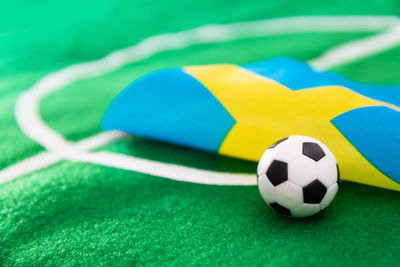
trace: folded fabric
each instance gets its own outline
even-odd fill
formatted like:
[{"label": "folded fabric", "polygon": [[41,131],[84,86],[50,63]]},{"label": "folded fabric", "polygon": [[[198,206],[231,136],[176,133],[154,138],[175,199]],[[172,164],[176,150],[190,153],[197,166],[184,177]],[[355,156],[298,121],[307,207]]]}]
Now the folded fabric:
[{"label": "folded fabric", "polygon": [[147,74],[133,82],[114,99],[103,117],[102,126],[104,130],[117,129],[130,134],[219,153],[244,159],[258,161],[266,148],[277,140],[290,135],[306,135],[319,139],[331,149],[337,158],[342,179],[400,191],[400,86],[382,86],[366,84],[353,81],[335,72],[323,72],[315,70],[307,64],[293,59],[280,57],[245,65],[222,64],[164,69]]}]

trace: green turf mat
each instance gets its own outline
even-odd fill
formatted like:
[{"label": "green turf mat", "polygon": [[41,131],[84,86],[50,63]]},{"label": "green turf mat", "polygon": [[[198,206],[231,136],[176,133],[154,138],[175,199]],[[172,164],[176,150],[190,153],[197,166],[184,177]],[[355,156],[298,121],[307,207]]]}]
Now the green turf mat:
[{"label": "green turf mat", "polygon": [[397,236],[400,213],[398,193],[350,183],[343,183],[336,200],[324,213],[305,220],[288,219],[271,212],[261,199],[255,187],[199,185],[173,181],[89,164],[65,162],[0,187],[2,208],[0,224],[2,232],[0,245],[2,249],[0,255],[5,265],[15,263],[22,265],[43,264],[90,265],[95,263],[114,264],[116,260],[121,264],[160,264],[169,263],[175,265],[197,264],[258,265],[346,265],[355,261],[360,265],[389,265],[395,262],[400,241]]},{"label": "green turf mat", "polygon": [[[176,181],[146,174],[66,159],[17,178],[10,182],[0,184],[0,266],[77,266],[107,266],[156,265],[191,266],[195,265],[258,266],[393,266],[399,263],[400,231],[400,193],[346,182],[341,184],[339,192],[332,205],[319,215],[301,220],[284,218],[271,211],[260,197],[256,186],[218,186]],[[2,170],[46,150],[23,133],[16,120],[15,108],[18,97],[42,78],[72,65],[99,59],[114,51],[128,47],[157,34],[183,31],[210,24],[221,24],[298,16],[360,15],[400,17],[400,3],[396,0],[306,1],[227,1],[223,0],[187,1],[124,1],[120,0],[90,1],[15,1],[5,0],[0,2],[0,178]],[[297,33],[233,40],[210,44],[198,44],[182,49],[161,52],[143,60],[129,64],[110,72],[74,82],[44,97],[39,104],[39,112],[45,124],[72,143],[101,133],[100,120],[109,103],[126,85],[147,72],[167,67],[220,63],[242,64],[279,56],[288,56],[304,61],[315,59],[334,47],[373,36],[378,32],[341,32]],[[94,149],[100,152],[108,152],[206,170],[239,173],[255,173],[256,162],[249,162],[131,136]],[[365,82],[389,84],[400,84],[400,48],[396,46],[333,68],[352,79]]]}]

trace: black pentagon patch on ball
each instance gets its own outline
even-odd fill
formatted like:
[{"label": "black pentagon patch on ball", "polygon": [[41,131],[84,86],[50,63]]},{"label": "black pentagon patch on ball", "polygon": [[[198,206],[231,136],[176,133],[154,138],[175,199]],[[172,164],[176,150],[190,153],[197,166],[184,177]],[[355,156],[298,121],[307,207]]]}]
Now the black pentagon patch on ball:
[{"label": "black pentagon patch on ball", "polygon": [[304,187],[303,188],[303,193],[304,203],[314,204],[318,204],[321,202],[327,191],[327,189],[319,180],[315,180]]},{"label": "black pentagon patch on ball", "polygon": [[275,147],[282,142],[288,139],[288,137],[284,138],[283,138],[272,144],[269,148],[274,148]]},{"label": "black pentagon patch on ball", "polygon": [[288,170],[288,164],[284,162],[277,160],[273,160],[268,169],[266,175],[267,177],[274,186],[276,186],[288,180],[288,173],[287,168]]},{"label": "black pentagon patch on ball", "polygon": [[338,185],[340,181],[340,174],[338,166],[338,164],[336,164],[337,174],[337,181]]},{"label": "black pentagon patch on ball", "polygon": [[325,156],[325,154],[321,147],[316,143],[309,142],[305,142],[304,144],[303,142],[303,154],[308,157],[314,160],[314,161],[318,161]]},{"label": "black pentagon patch on ball", "polygon": [[283,215],[287,216],[291,216],[291,214],[290,210],[284,207],[277,203],[273,203],[269,204],[271,208],[272,208],[277,212]]}]

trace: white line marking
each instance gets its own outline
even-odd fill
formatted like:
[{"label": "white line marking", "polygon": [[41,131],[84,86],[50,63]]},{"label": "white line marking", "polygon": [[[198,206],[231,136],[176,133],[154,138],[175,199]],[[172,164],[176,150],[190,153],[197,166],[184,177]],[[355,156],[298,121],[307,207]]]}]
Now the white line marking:
[{"label": "white line marking", "polygon": [[130,137],[130,136],[118,131],[106,131],[81,140],[74,145],[74,149],[75,148],[73,152],[85,152],[104,146],[117,140],[125,139]]},{"label": "white line marking", "polygon": [[[93,61],[75,64],[45,76],[29,89],[22,93],[17,100],[15,112],[17,121],[22,131],[29,137],[51,152],[44,152],[9,167],[0,172],[0,184],[4,182],[53,164],[65,158],[73,158],[85,161],[132,170],[131,163],[143,163],[142,159],[114,153],[86,153],[86,151],[105,145],[123,136],[119,133],[104,133],[82,140],[75,144],[68,141],[61,135],[46,125],[39,114],[39,103],[45,96],[66,86],[75,81],[100,75],[113,71],[127,65],[143,60],[163,51],[182,49],[192,45],[199,44],[223,42],[245,38],[250,38],[284,34],[315,32],[373,32],[385,30],[400,22],[399,18],[394,16],[314,16],[312,17],[303,17],[281,18],[258,21],[237,23],[222,25],[208,25],[197,28],[176,33],[162,34],[148,38],[137,44],[127,48],[115,51],[101,59]],[[215,177],[226,177],[219,172],[197,170],[202,174],[196,173],[194,180],[192,174],[195,169],[176,165],[166,169],[172,172],[164,172],[168,164],[145,160],[149,164],[154,164],[154,166],[148,166],[152,173],[172,179],[182,180],[186,178],[188,182],[197,181],[199,177],[211,182]],[[242,184],[247,183],[241,180],[248,175],[238,174],[232,181]],[[331,56],[341,58],[343,50],[331,50]],[[379,52],[389,47],[381,45],[379,50],[364,49],[365,53]],[[324,67],[324,62],[317,59],[312,61],[319,67]],[[149,170],[142,169],[135,165],[135,171],[141,170],[148,174]],[[362,57],[363,53],[358,53],[357,57]],[[376,43],[367,42],[368,46]],[[155,170],[161,166],[163,170]],[[384,43],[384,37],[379,42]],[[343,61],[348,61],[348,55]],[[339,60],[334,64],[340,64]]]},{"label": "white line marking", "polygon": [[56,163],[71,156],[71,155],[83,153],[90,150],[98,148],[118,140],[120,140],[128,137],[127,135],[117,131],[107,131],[82,140],[65,148],[64,150],[56,151],[48,151],[42,152],[36,155],[21,161],[4,169],[0,171],[0,184],[7,182],[15,178],[41,169]]},{"label": "white line marking", "polygon": [[69,158],[71,160],[91,163],[116,168],[143,173],[164,178],[201,184],[222,185],[256,185],[257,183],[255,174],[244,174],[228,173],[204,170],[178,165],[160,162],[146,159],[138,158],[122,154],[107,152],[90,152],[92,153],[77,154]]},{"label": "white line marking", "polygon": [[170,33],[162,34],[148,38],[130,47],[113,52],[101,59],[93,61],[75,64],[48,75],[41,79],[33,86],[21,94],[17,101],[15,112],[17,121],[20,127],[25,134],[48,150],[63,150],[72,144],[66,140],[58,133],[46,125],[40,116],[38,107],[40,100],[50,93],[58,90],[78,80],[101,75],[118,69],[126,65],[146,59],[162,51],[181,49],[196,44],[223,42],[236,39],[250,38],[289,33],[322,32],[343,32],[358,31],[372,32],[385,29],[399,22],[399,18],[388,16],[379,17],[369,16],[337,16],[304,17],[284,18],[250,22],[236,23],[225,25],[208,25],[197,28],[176,33]]},{"label": "white line marking", "polygon": [[381,51],[387,50],[395,47],[400,44],[400,23],[388,29],[388,30],[374,36],[361,39],[341,45],[329,50],[320,57],[316,59],[309,62],[314,67],[318,69],[328,69],[344,64],[352,62],[356,60],[362,59]]},{"label": "white line marking", "polygon": [[51,152],[45,151],[47,152],[42,152],[36,155],[19,162],[4,169],[0,173],[0,185],[16,178],[17,177],[45,168],[49,166],[58,162],[63,159],[61,155],[57,155]]}]

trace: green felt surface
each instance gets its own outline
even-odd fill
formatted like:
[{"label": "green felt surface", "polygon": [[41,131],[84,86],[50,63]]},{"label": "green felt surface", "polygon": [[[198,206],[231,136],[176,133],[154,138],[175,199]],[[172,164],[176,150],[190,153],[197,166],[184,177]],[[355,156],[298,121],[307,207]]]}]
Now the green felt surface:
[{"label": "green felt surface", "polygon": [[[223,187],[177,182],[108,168],[75,163],[63,162],[48,169],[26,177],[2,187],[1,199],[3,208],[1,215],[8,223],[2,227],[1,257],[4,264],[20,263],[26,265],[51,263],[68,265],[101,263],[110,264],[117,262],[121,264],[172,264],[177,265],[196,264],[259,265],[257,264],[316,266],[322,264],[339,265],[356,262],[361,265],[391,265],[397,257],[400,241],[397,235],[400,210],[398,193],[349,183],[343,184],[336,200],[324,213],[306,220],[297,220],[284,218],[272,212],[260,198],[256,187]],[[23,189],[29,187],[29,192]]]},{"label": "green felt surface", "polygon": [[[189,183],[103,166],[66,160],[0,185],[0,266],[86,265],[198,265],[345,266],[393,266],[399,263],[400,231],[400,193],[351,183],[342,183],[337,198],[326,211],[309,219],[295,220],[281,217],[268,208],[260,197],[256,186],[220,186]],[[155,2],[111,0],[103,1],[0,1],[0,138],[0,170],[46,150],[22,132],[14,118],[15,102],[19,94],[47,74],[76,63],[98,59],[113,51],[132,45],[147,37],[166,32],[175,32],[212,23],[226,23],[302,15],[400,15],[400,3],[396,0],[374,1],[235,1],[209,0],[197,2],[176,0]],[[314,33],[290,34],[238,40],[215,44],[197,45],[180,50],[159,53],[143,61],[131,64],[107,74],[75,82],[45,97],[40,103],[39,110],[46,124],[68,139],[74,142],[99,133],[101,116],[109,103],[124,86],[147,72],[164,67],[225,62],[246,63],[282,55],[307,61],[319,56],[332,47],[369,36],[373,33],[348,32],[344,33]],[[133,137],[104,146],[98,149],[168,163],[216,171],[255,173],[255,163]],[[375,83],[400,83],[400,48],[396,47],[363,59],[333,68],[341,73],[356,80]]]}]

